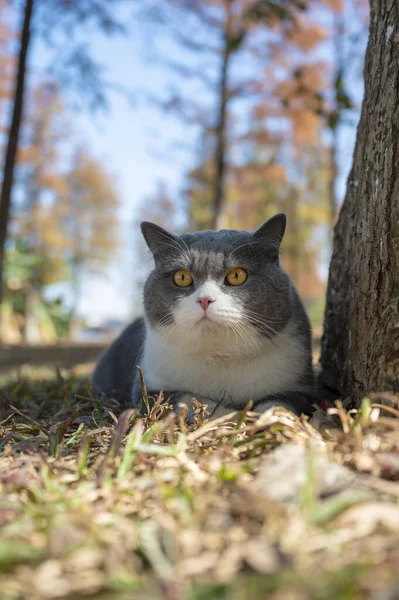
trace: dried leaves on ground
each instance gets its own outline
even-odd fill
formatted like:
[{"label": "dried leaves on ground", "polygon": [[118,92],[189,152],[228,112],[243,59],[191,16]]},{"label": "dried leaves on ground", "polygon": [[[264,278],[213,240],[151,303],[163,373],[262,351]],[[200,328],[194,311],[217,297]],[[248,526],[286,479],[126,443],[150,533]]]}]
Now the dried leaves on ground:
[{"label": "dried leaves on ground", "polygon": [[79,598],[201,600],[369,598],[377,600],[399,597],[399,416],[397,399],[392,395],[365,399],[359,411],[346,411],[339,402],[328,416],[320,411],[310,422],[277,407],[261,415],[246,410],[211,421],[205,407],[194,401],[195,410],[192,422],[187,424],[184,408],[177,417],[169,412],[167,403],[161,396],[144,418],[134,410],[124,410],[116,402],[96,400],[88,387],[73,378],[61,378],[50,382],[20,380],[4,389],[0,401],[0,600],[46,600]]}]

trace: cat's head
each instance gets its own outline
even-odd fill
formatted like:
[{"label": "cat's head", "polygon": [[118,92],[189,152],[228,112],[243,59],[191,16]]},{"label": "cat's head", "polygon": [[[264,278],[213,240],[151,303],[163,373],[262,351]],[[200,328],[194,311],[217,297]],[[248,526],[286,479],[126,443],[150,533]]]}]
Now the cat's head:
[{"label": "cat's head", "polygon": [[279,263],[279,252],[286,225],[285,214],[278,214],[270,219],[254,232],[226,230],[215,232],[210,231],[185,234],[180,237],[152,223],[146,222],[141,224],[142,233],[155,259],[155,266],[146,283],[144,291],[144,305],[148,324],[171,342],[197,345],[198,352],[203,352],[203,346],[213,344],[229,346],[233,353],[239,351],[258,352],[260,343],[268,341],[283,330],[292,315],[292,299],[290,279]]}]

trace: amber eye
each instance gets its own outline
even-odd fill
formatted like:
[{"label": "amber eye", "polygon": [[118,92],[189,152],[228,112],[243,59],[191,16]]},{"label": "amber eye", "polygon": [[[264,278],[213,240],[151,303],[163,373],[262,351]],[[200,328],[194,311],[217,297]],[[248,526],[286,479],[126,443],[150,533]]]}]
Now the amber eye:
[{"label": "amber eye", "polygon": [[247,279],[247,273],[244,269],[240,268],[235,268],[231,270],[230,270],[226,277],[226,281],[228,285],[235,286],[239,286],[243,284],[244,284]]},{"label": "amber eye", "polygon": [[174,273],[173,280],[176,285],[180,287],[188,287],[193,283],[193,279],[191,275],[188,270],[182,269],[180,270],[179,270]]}]

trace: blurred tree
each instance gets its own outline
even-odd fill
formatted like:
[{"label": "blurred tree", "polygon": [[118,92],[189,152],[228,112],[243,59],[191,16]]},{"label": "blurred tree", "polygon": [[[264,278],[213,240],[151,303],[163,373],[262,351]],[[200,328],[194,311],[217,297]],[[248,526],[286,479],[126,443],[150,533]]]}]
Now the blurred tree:
[{"label": "blurred tree", "polygon": [[25,116],[17,157],[18,175],[17,179],[18,183],[23,190],[23,217],[26,223],[24,234],[28,236],[34,234],[34,213],[44,193],[61,194],[65,191],[65,178],[61,168],[61,161],[64,141],[69,137],[69,124],[67,120],[66,111],[57,86],[50,82],[44,82],[31,91],[32,98]]},{"label": "blurred tree", "polygon": [[214,217],[213,211],[214,189],[214,169],[213,138],[209,131],[205,129],[202,135],[202,141],[197,159],[197,163],[187,174],[184,189],[184,196],[186,200],[188,217],[188,227],[190,231],[203,230],[211,228]]},{"label": "blurred tree", "polygon": [[[308,55],[324,38],[323,30],[310,15],[305,19],[309,2],[294,0],[276,2],[269,0],[203,0],[195,2],[188,0],[167,0],[157,12],[149,13],[184,51],[176,60],[163,59],[181,79],[163,102],[164,109],[176,112],[180,119],[200,126],[206,150],[197,162],[207,167],[206,177],[197,183],[203,186],[206,180],[209,199],[208,208],[203,207],[203,220],[207,214],[207,227],[218,228],[223,224],[223,211],[226,176],[239,155],[237,144],[250,133],[245,131],[246,116],[256,107],[263,106],[264,117],[280,117],[282,104],[276,109],[276,103],[282,96],[281,82],[276,75],[277,71],[285,76],[300,65],[312,62]],[[290,118],[297,133],[301,127],[302,137],[314,135],[320,128],[320,118],[309,104],[310,93],[303,97],[297,96],[295,110],[291,107]],[[312,99],[320,112],[321,88],[324,84],[323,76],[309,78],[313,86]],[[313,71],[321,68],[319,60]],[[184,18],[184,32],[180,25]],[[270,71],[273,75],[273,80],[268,77]],[[283,64],[290,59],[289,66]]]},{"label": "blurred tree", "polygon": [[25,0],[23,12],[15,91],[11,101],[12,107],[11,112],[12,116],[4,162],[3,177],[0,195],[0,304],[1,302],[1,284],[3,277],[3,261],[11,204],[11,197],[15,166],[23,108],[28,53],[30,46],[31,31],[51,48],[56,51],[56,60],[53,54],[49,64],[49,70],[53,79],[62,83],[64,90],[69,90],[77,98],[86,98],[90,107],[104,106],[106,101],[105,83],[100,67],[90,54],[87,43],[80,43],[74,35],[76,31],[84,28],[88,31],[99,30],[105,34],[110,35],[123,32],[125,27],[115,18],[115,8],[122,0],[48,0]]},{"label": "blurred tree", "polygon": [[324,145],[302,147],[300,155],[295,157],[290,169],[287,169],[290,174],[287,179],[287,183],[280,198],[279,209],[286,213],[288,218],[287,232],[284,238],[282,250],[282,263],[290,274],[301,296],[308,308],[322,297],[325,291],[325,284],[321,281],[320,268],[323,249],[327,250],[328,240],[324,233],[330,221],[329,214],[328,190],[329,172],[329,148]]},{"label": "blurred tree", "polygon": [[390,1],[371,0],[370,32],[365,65],[365,93],[357,136],[352,168],[348,181],[346,194],[334,233],[333,254],[330,266],[322,348],[322,382],[340,398],[350,398],[358,406],[365,393],[385,391],[399,392],[399,179],[399,151],[397,131],[399,119],[399,30],[399,3]]},{"label": "blurred tree", "polygon": [[65,179],[66,187],[66,192],[58,196],[54,208],[55,218],[59,220],[60,228],[64,233],[67,239],[66,252],[67,259],[71,269],[74,287],[74,315],[80,295],[83,275],[88,272],[95,273],[101,272],[108,263],[118,248],[119,243],[117,211],[119,207],[119,200],[113,179],[98,160],[93,157],[85,150],[78,150],[75,155],[72,166]]},{"label": "blurred tree", "polygon": [[[43,289],[47,286],[67,278],[68,274],[67,266],[63,258],[54,255],[44,254],[37,251],[28,243],[20,238],[7,249],[5,264],[5,283],[4,306],[5,313],[17,323],[12,333],[15,337],[15,330],[19,331],[17,341],[22,338],[25,342],[32,343],[44,342],[53,343],[60,335],[64,335],[68,332],[70,323],[70,312],[61,305],[60,301],[47,301],[43,295]],[[10,341],[9,325],[5,322],[1,323],[3,338]]]},{"label": "blurred tree", "polygon": [[25,255],[30,253],[35,265],[40,264],[39,275],[32,269],[26,273],[32,280],[25,278],[24,283],[18,292],[18,297],[25,300],[19,302],[19,312],[24,306],[24,335],[27,342],[37,341],[40,331],[38,317],[44,318],[45,307],[60,310],[57,304],[50,304],[44,300],[47,286],[54,283],[67,282],[74,287],[74,307],[69,313],[69,322],[73,323],[75,310],[79,295],[83,271],[100,271],[111,258],[118,244],[117,221],[118,198],[112,178],[87,151],[76,152],[69,170],[65,171],[66,157],[63,152],[63,143],[66,137],[67,123],[65,112],[56,86],[49,84],[36,89],[24,123],[18,157],[18,175],[19,197],[14,209],[13,236],[18,252],[13,251],[8,254],[9,267],[14,269],[14,260],[18,262],[22,248]]},{"label": "blurred tree", "polygon": [[7,234],[11,203],[11,194],[16,156],[17,152],[20,128],[22,116],[23,103],[27,57],[29,46],[31,23],[33,4],[33,0],[26,0],[24,10],[23,22],[18,60],[17,75],[13,105],[12,118],[8,136],[8,141],[4,161],[3,175],[0,194],[0,306],[2,301],[3,269],[5,245]]},{"label": "blurred tree", "polygon": [[14,37],[14,33],[9,22],[8,5],[7,0],[0,0],[0,14],[2,18],[0,20],[0,155],[2,152],[2,137],[5,132],[6,108],[12,87],[14,67],[14,63],[12,51],[12,45],[15,41]]},{"label": "blurred tree", "polygon": [[[46,314],[45,307],[44,290],[48,284],[69,280],[68,267],[65,257],[62,253],[68,242],[64,232],[54,221],[49,210],[57,194],[64,193],[66,188],[65,179],[60,167],[60,146],[65,136],[65,116],[56,86],[49,84],[45,84],[33,90],[32,99],[24,121],[18,154],[18,162],[17,179],[20,190],[20,198],[13,211],[13,239],[16,245],[8,255],[9,268],[13,269],[15,260],[18,268],[20,257],[31,254],[34,266],[40,265],[39,271],[32,269],[27,271],[23,285],[18,292],[18,297],[23,298],[17,307],[20,314],[22,304],[24,308],[24,340],[31,343],[40,339],[39,312],[44,319]],[[27,275],[33,277],[30,282]],[[8,282],[6,274],[6,287]]]},{"label": "blurred tree", "polygon": [[[223,214],[224,223],[230,227],[256,229],[263,217],[267,206],[275,200],[279,184],[286,179],[285,169],[278,161],[278,154],[281,140],[279,136],[266,134],[262,139],[263,145],[259,145],[260,134],[255,142],[252,133],[245,138],[245,151],[239,163],[231,164],[227,174],[225,200]],[[214,186],[212,155],[211,135],[205,132],[204,139],[199,154],[199,164],[187,174],[184,196],[188,199],[189,230],[201,230],[209,228],[212,216],[213,184]]]},{"label": "blurred tree", "polygon": [[[316,50],[314,61],[306,63],[300,57],[294,58],[278,45],[275,49],[277,62],[269,65],[265,80],[266,94],[255,110],[267,120],[273,115],[287,123],[289,132],[291,124],[295,143],[299,151],[302,143],[323,144],[321,133],[325,129],[330,139],[329,144],[329,175],[326,181],[329,191],[330,216],[329,223],[331,231],[338,213],[337,182],[340,169],[338,157],[341,134],[348,136],[348,132],[342,129],[349,127],[353,128],[357,123],[359,109],[356,99],[362,84],[362,68],[368,29],[368,0],[311,0],[308,4],[309,11],[320,13],[323,27],[318,33],[324,49],[323,60],[317,59],[318,53],[311,36],[318,35],[317,30],[307,31],[304,15],[300,16],[303,26],[297,27],[292,36],[301,39],[304,46],[308,43],[310,52]],[[279,101],[276,106],[274,98]],[[276,69],[278,62],[281,67]]]}]

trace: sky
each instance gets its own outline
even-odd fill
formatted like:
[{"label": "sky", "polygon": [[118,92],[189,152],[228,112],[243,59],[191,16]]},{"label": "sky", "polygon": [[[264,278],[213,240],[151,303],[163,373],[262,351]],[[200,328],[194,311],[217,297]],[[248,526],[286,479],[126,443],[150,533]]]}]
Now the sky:
[{"label": "sky", "polygon": [[[176,120],[166,115],[148,101],[147,93],[157,95],[170,84],[170,71],[149,59],[154,41],[136,27],[129,36],[109,39],[96,35],[89,40],[93,56],[104,66],[107,78],[116,84],[125,86],[131,93],[131,101],[118,92],[109,92],[109,111],[99,114],[84,112],[72,113],[71,120],[74,132],[103,163],[108,171],[114,175],[121,202],[120,213],[120,252],[102,277],[87,276],[83,287],[78,312],[92,326],[110,318],[126,320],[140,311],[139,295],[134,289],[134,276],[137,265],[137,244],[138,228],[134,223],[137,218],[139,206],[155,189],[159,180],[166,182],[171,193],[177,196],[180,192],[183,181],[183,175],[194,156],[184,147],[175,146],[178,140],[186,142],[194,148],[194,130],[186,129]],[[340,158],[341,176],[338,185],[339,196],[343,198],[346,177],[350,167],[355,135],[355,128],[346,133],[341,142]],[[46,50],[38,43],[33,49],[31,60],[33,65],[39,67],[43,62]],[[59,294],[60,288],[54,287],[50,293]],[[164,51],[175,51],[171,46]]]}]

